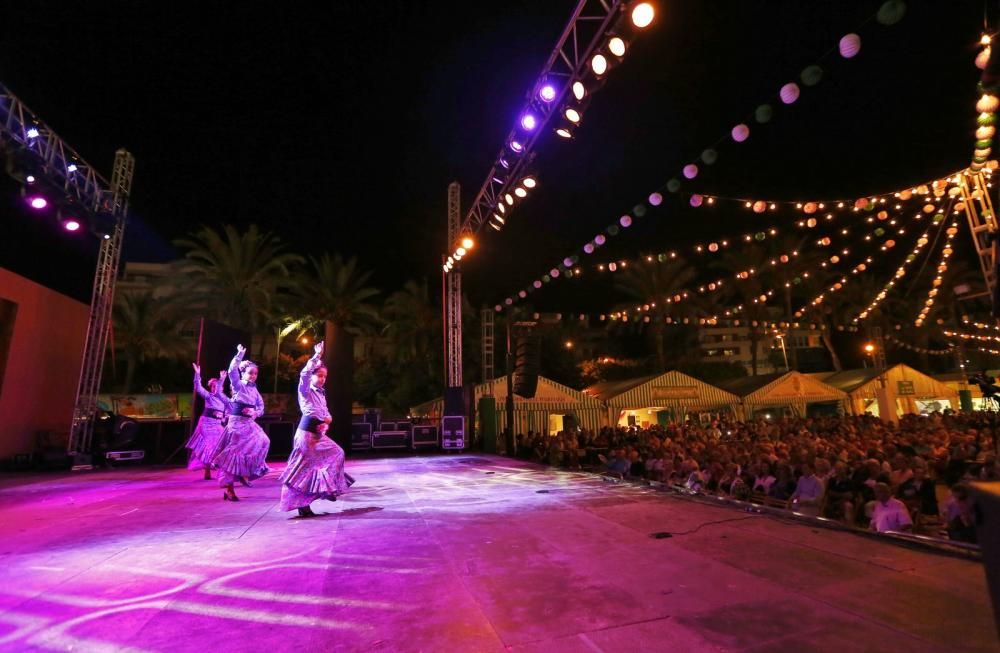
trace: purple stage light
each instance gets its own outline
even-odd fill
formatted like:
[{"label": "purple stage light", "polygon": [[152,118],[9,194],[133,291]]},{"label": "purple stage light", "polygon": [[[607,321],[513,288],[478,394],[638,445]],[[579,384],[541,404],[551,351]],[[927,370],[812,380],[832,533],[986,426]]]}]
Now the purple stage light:
[{"label": "purple stage light", "polygon": [[35,183],[36,179],[33,175],[27,175],[26,178],[26,183],[31,184]]},{"label": "purple stage light", "polygon": [[499,163],[503,169],[509,169],[510,165],[509,161],[505,158],[501,157],[499,160]]},{"label": "purple stage light", "polygon": [[71,164],[67,166],[67,171],[71,173],[77,171],[78,168],[77,168],[76,164]]},{"label": "purple stage light", "polygon": [[523,144],[516,140],[512,140],[510,143],[510,147],[513,152],[518,153],[522,152],[524,148]]},{"label": "purple stage light", "polygon": [[27,201],[30,207],[36,210],[43,210],[48,206],[48,202],[45,198],[40,196],[35,195],[33,196],[29,196]]},{"label": "purple stage light", "polygon": [[35,128],[31,127],[33,128],[29,128],[26,132],[26,136],[29,138],[33,139],[38,137],[39,135],[39,131]]},{"label": "purple stage light", "polygon": [[536,117],[532,114],[528,113],[522,116],[520,123],[523,129],[530,131],[534,130],[537,125]]},{"label": "purple stage light", "polygon": [[543,101],[548,102],[552,102],[555,98],[557,93],[555,87],[550,84],[546,84],[541,88],[539,92],[539,96]]},{"label": "purple stage light", "polygon": [[65,230],[72,232],[78,231],[80,228],[80,222],[73,218],[68,218],[62,223]]}]

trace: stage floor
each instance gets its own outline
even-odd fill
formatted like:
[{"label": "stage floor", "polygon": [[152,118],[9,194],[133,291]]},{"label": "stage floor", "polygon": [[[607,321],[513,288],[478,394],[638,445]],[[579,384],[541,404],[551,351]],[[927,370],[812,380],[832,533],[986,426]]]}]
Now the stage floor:
[{"label": "stage floor", "polygon": [[[514,651],[518,652],[755,651],[995,651],[999,648],[981,564],[667,496],[648,489],[607,483],[590,475],[554,471],[497,456],[442,456],[349,460],[348,469],[358,482],[342,500],[314,504],[323,517],[303,520],[278,511],[277,471],[240,492],[240,503],[223,502],[217,486],[181,469],[125,468],[107,472],[3,477],[0,485],[0,651],[208,651],[212,653],[305,651]],[[675,532],[672,538],[653,539],[652,532]]]}]

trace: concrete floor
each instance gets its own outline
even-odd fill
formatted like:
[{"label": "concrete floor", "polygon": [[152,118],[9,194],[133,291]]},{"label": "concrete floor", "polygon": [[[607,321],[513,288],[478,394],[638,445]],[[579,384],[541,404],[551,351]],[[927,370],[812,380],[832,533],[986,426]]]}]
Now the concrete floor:
[{"label": "concrete floor", "polygon": [[[665,496],[648,489],[609,484],[585,474],[558,472],[490,455],[350,460],[347,468],[359,481],[341,501],[316,503],[321,518],[301,519],[277,512],[277,471],[240,492],[241,503],[224,503],[217,486],[181,469],[128,468],[107,472],[9,477],[0,480],[0,651],[259,651],[513,651],[517,652],[754,651],[999,651],[982,568],[978,563],[912,550],[850,534],[822,530]],[[666,540],[650,537],[661,530],[676,533]]]}]

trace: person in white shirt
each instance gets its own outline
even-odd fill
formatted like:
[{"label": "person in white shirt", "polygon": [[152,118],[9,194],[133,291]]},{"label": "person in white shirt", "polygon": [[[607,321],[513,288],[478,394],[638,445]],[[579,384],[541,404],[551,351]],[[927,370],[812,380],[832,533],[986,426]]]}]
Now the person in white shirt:
[{"label": "person in white shirt", "polygon": [[877,483],[874,488],[876,499],[870,525],[871,529],[877,532],[902,531],[912,531],[912,520],[905,504],[892,496],[888,485],[884,483]]}]

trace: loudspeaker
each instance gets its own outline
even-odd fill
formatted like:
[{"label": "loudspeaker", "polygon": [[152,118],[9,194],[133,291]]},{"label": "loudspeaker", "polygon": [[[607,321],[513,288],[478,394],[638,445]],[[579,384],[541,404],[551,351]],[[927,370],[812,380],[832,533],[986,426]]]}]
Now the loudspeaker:
[{"label": "loudspeaker", "polygon": [[438,445],[438,427],[431,425],[421,425],[413,427],[411,446],[414,450],[421,448],[436,448]]},{"label": "loudspeaker", "polygon": [[351,449],[356,451],[371,448],[373,431],[371,424],[367,423],[355,423],[351,425]]},{"label": "loudspeaker", "polygon": [[513,375],[513,387],[514,393],[524,398],[533,398],[536,392],[540,365],[540,337],[527,335],[518,337],[516,341],[514,353],[515,361]]},{"label": "loudspeaker", "polygon": [[408,433],[411,437],[414,429],[413,424],[408,421],[398,421],[395,426],[395,430],[402,431]]},{"label": "loudspeaker", "polygon": [[371,427],[371,431],[379,430],[381,419],[381,409],[375,408],[370,408],[365,410],[362,421],[369,424]]},{"label": "loudspeaker", "polygon": [[479,401],[478,411],[480,420],[480,434],[483,451],[487,453],[497,453],[497,421],[496,398],[483,396]]},{"label": "loudspeaker", "polygon": [[466,415],[466,407],[463,387],[446,387],[444,394],[444,409],[443,413],[446,415]]},{"label": "loudspeaker", "polygon": [[452,449],[463,449],[465,446],[465,420],[463,416],[446,416],[442,418],[442,448],[447,450]]},{"label": "loudspeaker", "polygon": [[390,431],[377,431],[372,434],[372,438],[371,449],[404,449],[410,447],[410,435],[407,431],[394,430]]}]

